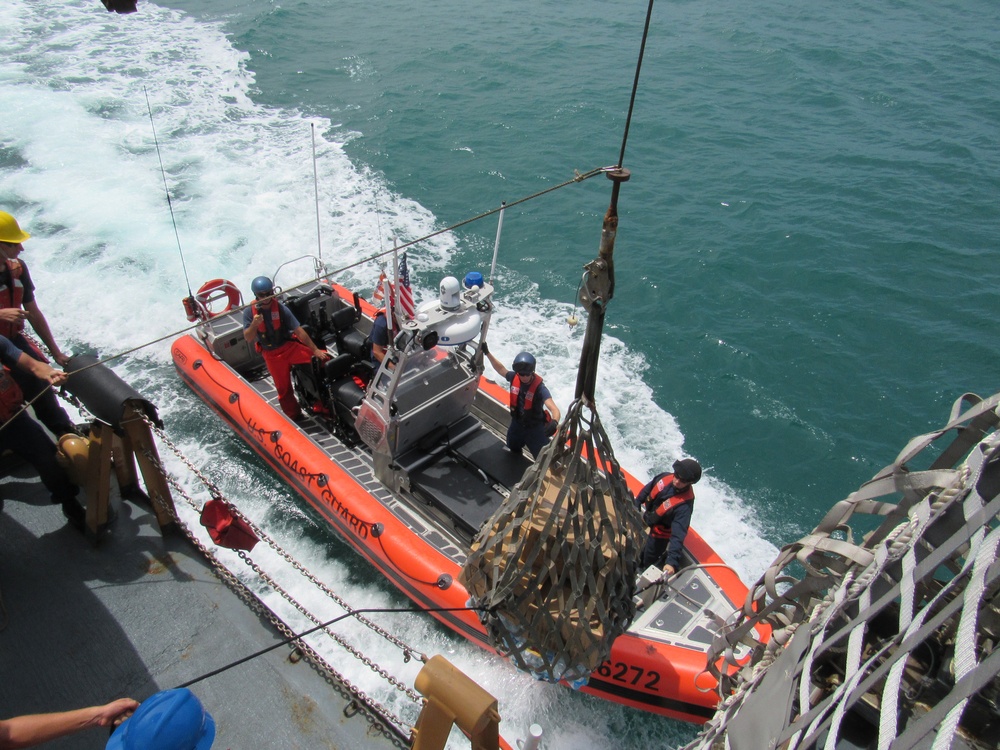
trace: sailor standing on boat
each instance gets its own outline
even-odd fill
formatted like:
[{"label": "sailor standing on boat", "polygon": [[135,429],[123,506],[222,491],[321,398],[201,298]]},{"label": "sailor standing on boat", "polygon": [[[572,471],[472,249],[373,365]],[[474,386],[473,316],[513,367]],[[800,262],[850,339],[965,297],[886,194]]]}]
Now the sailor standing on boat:
[{"label": "sailor standing on boat", "polygon": [[521,352],[515,358],[510,371],[488,350],[487,344],[483,341],[482,350],[496,371],[510,383],[510,405],[511,420],[506,439],[508,449],[518,454],[526,444],[535,459],[557,429],[561,414],[549,391],[535,371],[536,362],[534,356],[527,352]]},{"label": "sailor standing on boat", "polygon": [[247,342],[256,344],[273,379],[282,411],[294,421],[303,417],[291,383],[291,366],[297,364],[308,364],[315,357],[325,360],[331,358],[329,352],[316,346],[289,308],[275,298],[272,280],[265,276],[258,276],[250,285],[256,301],[243,311],[244,338]]},{"label": "sailor standing on boat", "polygon": [[688,531],[693,512],[694,496],[692,485],[698,482],[702,475],[702,468],[695,459],[686,458],[673,462],[673,472],[665,472],[656,476],[643,488],[635,499],[636,507],[643,512],[643,520],[651,530],[640,561],[640,569],[644,570],[653,565],[661,566],[668,575],[674,574],[680,566],[683,543]]},{"label": "sailor standing on boat", "polygon": [[[368,337],[371,345],[371,361],[377,367],[384,359],[388,349],[389,339],[389,329],[387,315],[387,310],[383,308],[377,311],[373,319],[372,327]],[[393,315],[394,329],[397,333],[401,328]]]},{"label": "sailor standing on boat", "polygon": [[[70,358],[60,350],[52,334],[46,319],[38,305],[34,294],[35,288],[25,263],[18,257],[24,251],[23,242],[31,236],[22,230],[14,217],[0,210],[0,334],[10,340],[18,349],[39,362],[48,363],[47,358],[23,334],[25,319],[29,322],[59,365],[65,366]],[[61,407],[55,394],[48,386],[48,382],[38,379],[29,372],[14,368],[12,376],[32,405],[35,415],[55,436],[77,432],[66,411]]]}]

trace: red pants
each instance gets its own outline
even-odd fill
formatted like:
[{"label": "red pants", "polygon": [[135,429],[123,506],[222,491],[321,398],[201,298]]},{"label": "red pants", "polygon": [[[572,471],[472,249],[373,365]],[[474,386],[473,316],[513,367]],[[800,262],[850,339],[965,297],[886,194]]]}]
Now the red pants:
[{"label": "red pants", "polygon": [[263,358],[274,383],[282,411],[291,419],[298,419],[301,415],[300,407],[295,397],[291,381],[291,366],[297,364],[306,364],[311,362],[312,356],[311,350],[299,341],[289,341],[275,350],[262,350]]}]

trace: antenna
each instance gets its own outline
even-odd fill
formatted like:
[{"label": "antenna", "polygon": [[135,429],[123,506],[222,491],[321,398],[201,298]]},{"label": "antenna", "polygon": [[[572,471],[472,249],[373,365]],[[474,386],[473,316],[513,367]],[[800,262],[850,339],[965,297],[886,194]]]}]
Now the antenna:
[{"label": "antenna", "polygon": [[174,232],[185,278],[189,298],[193,296],[187,270],[173,209],[165,174],[155,129],[152,112],[147,90],[143,85],[143,90],[147,106],[152,132],[165,192]]},{"label": "antenna", "polygon": [[315,123],[310,123],[311,127],[312,145],[312,154],[314,177],[314,187],[316,215],[317,239],[317,243],[318,257],[321,264],[322,262],[321,232],[320,227],[320,210],[318,190],[318,180],[315,133]]}]

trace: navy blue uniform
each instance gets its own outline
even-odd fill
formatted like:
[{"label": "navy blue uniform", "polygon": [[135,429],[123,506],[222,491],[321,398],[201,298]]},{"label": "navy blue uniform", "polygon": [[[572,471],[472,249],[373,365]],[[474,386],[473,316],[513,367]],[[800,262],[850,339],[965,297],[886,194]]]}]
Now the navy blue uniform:
[{"label": "navy blue uniform", "polygon": [[[519,394],[517,405],[512,408],[512,416],[507,435],[507,445],[511,451],[517,453],[526,445],[535,459],[549,439],[546,433],[547,414],[544,410],[544,403],[551,398],[551,393],[542,382],[535,391],[530,410],[523,409],[528,388],[522,387]],[[507,382],[512,384],[519,375],[511,369],[506,375]]]}]

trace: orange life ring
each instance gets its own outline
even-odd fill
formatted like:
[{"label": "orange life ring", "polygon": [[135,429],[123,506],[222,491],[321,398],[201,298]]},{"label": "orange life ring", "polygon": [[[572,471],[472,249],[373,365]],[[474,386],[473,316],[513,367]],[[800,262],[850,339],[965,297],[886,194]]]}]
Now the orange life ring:
[{"label": "orange life ring", "polygon": [[[242,294],[236,285],[226,279],[214,279],[204,283],[199,289],[194,298],[209,318],[224,314],[242,306]],[[227,304],[224,309],[217,311],[211,311],[211,305],[224,298]]]}]

